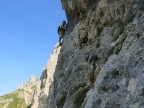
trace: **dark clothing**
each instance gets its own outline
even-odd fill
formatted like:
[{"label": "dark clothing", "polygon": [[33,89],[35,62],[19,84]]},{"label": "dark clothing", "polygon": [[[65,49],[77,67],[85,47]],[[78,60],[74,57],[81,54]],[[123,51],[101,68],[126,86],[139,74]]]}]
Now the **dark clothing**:
[{"label": "dark clothing", "polygon": [[65,35],[66,25],[63,24],[58,27],[59,40],[59,44],[61,47],[62,44],[61,39],[63,39],[64,33]]}]

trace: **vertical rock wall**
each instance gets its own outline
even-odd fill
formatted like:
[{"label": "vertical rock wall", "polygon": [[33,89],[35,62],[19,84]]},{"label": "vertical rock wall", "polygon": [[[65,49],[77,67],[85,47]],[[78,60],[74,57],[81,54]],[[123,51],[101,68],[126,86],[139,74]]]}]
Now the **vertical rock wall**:
[{"label": "vertical rock wall", "polygon": [[143,62],[144,54],[143,44],[144,42],[144,0],[132,0],[128,1],[122,0],[88,0],[90,1],[82,0],[61,0],[64,9],[65,9],[67,17],[69,21],[68,25],[69,29],[66,33],[64,39],[63,44],[61,48],[57,48],[53,51],[58,53],[54,53],[50,58],[50,61],[44,70],[41,79],[41,84],[38,100],[38,107],[33,107],[36,108],[92,108],[144,108],[143,92],[144,84],[143,86],[144,78],[144,74],[143,70],[144,60]]},{"label": "vertical rock wall", "polygon": [[41,82],[40,87],[36,90],[34,95],[33,97],[32,108],[47,108],[48,100],[49,102],[48,97],[50,95],[49,91],[50,92],[51,85],[53,81],[53,77],[55,70],[55,68],[57,64],[57,59],[60,52],[60,47],[57,45],[56,45],[53,51],[52,52],[52,53],[49,60],[47,64],[43,70],[42,74],[40,78]]}]

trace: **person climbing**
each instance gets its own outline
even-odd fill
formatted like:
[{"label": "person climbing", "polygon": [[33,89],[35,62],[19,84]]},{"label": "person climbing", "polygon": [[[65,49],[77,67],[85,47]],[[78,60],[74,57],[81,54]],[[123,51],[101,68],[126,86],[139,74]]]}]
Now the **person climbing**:
[{"label": "person climbing", "polygon": [[58,26],[58,31],[57,31],[59,35],[59,46],[63,45],[62,44],[62,40],[66,30],[67,30],[67,26],[66,28],[67,25],[65,19],[59,27]]}]

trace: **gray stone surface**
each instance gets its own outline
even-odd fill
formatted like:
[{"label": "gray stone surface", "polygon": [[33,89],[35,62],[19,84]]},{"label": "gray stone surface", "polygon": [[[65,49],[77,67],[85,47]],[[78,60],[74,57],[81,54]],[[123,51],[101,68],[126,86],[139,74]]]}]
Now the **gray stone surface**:
[{"label": "gray stone surface", "polygon": [[[52,70],[52,74],[46,71],[43,71],[41,78],[41,83],[38,101],[39,108],[144,108],[144,84],[143,86],[144,79],[144,60],[144,17],[144,0],[133,0],[129,1],[121,0],[91,0],[87,1],[83,0],[61,0],[64,9],[65,9],[67,17],[69,21],[69,29],[66,33],[63,43],[61,47],[60,52],[55,53],[56,56],[54,61],[52,57],[50,59],[55,63],[53,64],[46,65],[52,67],[48,70]],[[78,18],[78,22],[74,22],[76,18]],[[57,50],[58,48],[54,49]]]},{"label": "gray stone surface", "polygon": [[[114,55],[110,57],[106,64],[105,64],[97,78],[96,82],[95,83],[95,88],[91,89],[87,95],[86,99],[85,100],[84,108],[89,108],[90,105],[91,107],[92,108],[98,108],[96,107],[105,108],[112,108],[110,107],[119,108],[143,108],[144,106],[144,102],[143,98],[144,98],[143,92],[144,88],[143,81],[144,83],[144,60],[143,62],[144,54],[144,33],[143,29],[144,25],[142,25],[144,20],[144,16],[142,16],[138,19],[134,19],[138,21],[137,23],[134,22],[129,24],[126,28],[126,33],[127,37],[122,46],[122,49],[118,55]],[[131,27],[129,30],[127,28]]]},{"label": "gray stone surface", "polygon": [[52,52],[47,64],[46,65],[42,72],[42,74],[40,78],[41,82],[38,89],[36,90],[34,95],[33,98],[32,106],[30,107],[35,108],[45,108],[49,107],[50,104],[48,103],[52,101],[52,99],[49,99],[48,101],[48,97],[51,96],[51,90],[53,79],[54,74],[56,65],[57,65],[57,60],[61,47],[57,46],[59,45],[57,44]]}]

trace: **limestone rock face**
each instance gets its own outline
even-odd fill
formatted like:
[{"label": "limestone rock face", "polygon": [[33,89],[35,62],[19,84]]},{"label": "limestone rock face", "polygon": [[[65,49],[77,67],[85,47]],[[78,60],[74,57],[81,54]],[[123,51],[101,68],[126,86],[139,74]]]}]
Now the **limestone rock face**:
[{"label": "limestone rock face", "polygon": [[144,106],[144,83],[143,85],[144,79],[144,15],[144,0],[132,0],[128,1],[122,0],[61,0],[64,9],[65,9],[68,20],[68,25],[69,29],[64,36],[63,45],[54,49],[54,53],[50,56],[49,62],[44,69],[43,73],[41,77],[41,84],[38,91],[34,96],[37,102],[34,99],[33,103],[37,103],[38,105],[32,108],[143,108]]},{"label": "limestone rock face", "polygon": [[37,77],[36,79],[36,76],[32,75],[29,82],[25,84],[22,84],[19,88],[20,91],[25,91],[21,93],[19,93],[20,98],[21,97],[24,98],[24,99],[26,103],[26,105],[30,105],[32,101],[35,90],[37,90],[40,85],[40,81]]},{"label": "limestone rock face", "polygon": [[21,87],[17,88],[19,89],[9,94],[7,94],[3,96],[0,97],[0,108],[26,108],[31,106],[32,101],[35,90],[40,86],[40,80],[33,75],[32,75],[29,82],[26,83],[19,86]]},{"label": "limestone rock face", "polygon": [[57,44],[52,52],[52,53],[49,59],[47,64],[43,70],[41,77],[40,76],[41,83],[39,87],[35,92],[33,99],[33,102],[31,107],[34,108],[47,108],[49,101],[54,101],[50,99],[48,101],[48,97],[51,95],[50,92],[52,93],[54,91],[51,91],[52,83],[54,79],[53,78],[55,70],[57,64],[58,56],[60,52],[61,47],[57,46],[59,45]]},{"label": "limestone rock face", "polygon": [[143,62],[144,54],[144,24],[144,15],[143,15],[138,18],[139,19],[136,18],[130,23],[125,27],[124,33],[127,37],[126,38],[121,46],[120,50],[119,51],[119,47],[116,52],[117,55],[111,55],[110,57],[101,70],[99,75],[98,76],[93,88],[88,92],[83,105],[84,108],[100,108],[98,107],[107,108],[143,108],[144,106],[144,102],[143,98],[144,94],[144,85],[142,84],[144,80],[144,60]]}]

